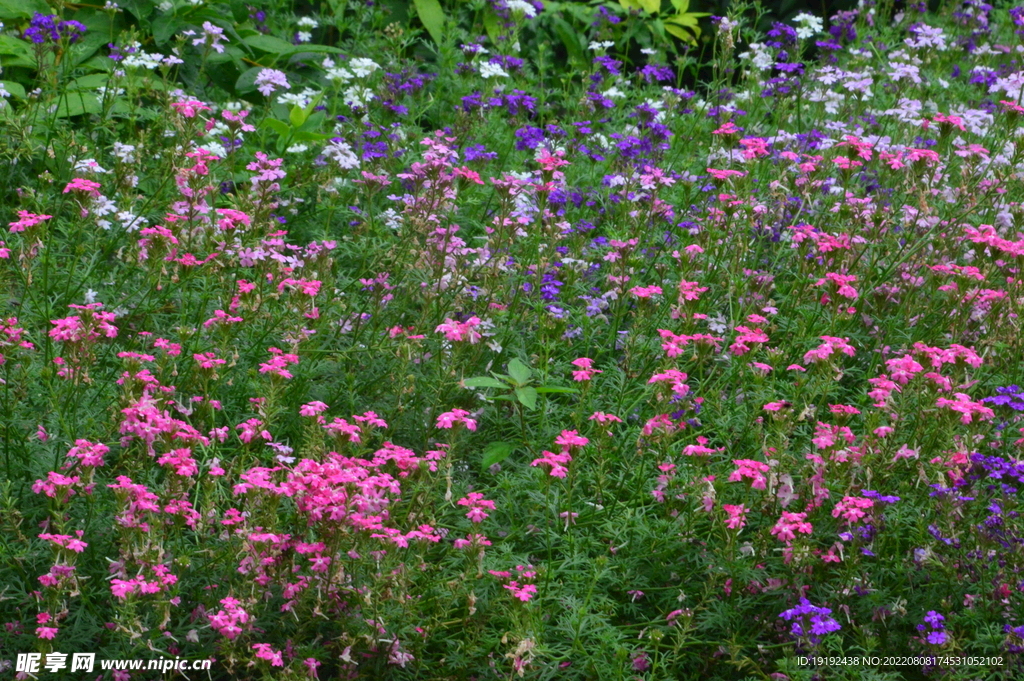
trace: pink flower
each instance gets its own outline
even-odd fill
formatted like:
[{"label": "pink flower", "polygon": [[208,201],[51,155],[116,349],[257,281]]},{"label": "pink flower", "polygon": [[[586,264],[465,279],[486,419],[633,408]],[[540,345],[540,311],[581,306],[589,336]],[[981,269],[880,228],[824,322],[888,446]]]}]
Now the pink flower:
[{"label": "pink flower", "polygon": [[531,466],[547,465],[551,467],[550,474],[552,477],[567,478],[568,468],[564,465],[571,462],[572,458],[570,454],[564,451],[558,454],[550,452],[545,450],[542,457],[532,461]]},{"label": "pink flower", "polygon": [[588,439],[579,435],[577,431],[573,430],[563,430],[560,435],[556,437],[555,444],[562,446],[563,451],[567,451],[574,447],[582,447],[587,445],[589,441]]},{"label": "pink flower", "polygon": [[36,634],[38,638],[43,639],[50,640],[54,639],[58,632],[58,628],[54,627],[38,627],[36,630]]},{"label": "pink flower", "polygon": [[806,513],[795,513],[783,512],[779,520],[769,533],[777,536],[778,540],[789,543],[796,538],[796,533],[811,534],[813,530],[812,524],[806,521]]},{"label": "pink flower", "polygon": [[312,417],[316,416],[329,408],[328,405],[320,401],[315,401],[308,403],[301,406],[299,412],[301,416]]},{"label": "pink flower", "polygon": [[475,431],[477,427],[477,423],[474,419],[468,418],[471,412],[461,409],[454,409],[438,416],[436,424],[436,427],[442,429],[452,429],[456,424],[461,423],[465,426],[467,430]]},{"label": "pink flower", "polygon": [[76,178],[67,184],[63,191],[65,194],[74,191],[80,191],[95,196],[99,196],[100,183],[82,178]]},{"label": "pink flower", "polygon": [[728,478],[728,482],[736,482],[748,478],[752,480],[751,488],[761,490],[766,489],[766,479],[763,475],[771,469],[767,464],[755,460],[743,459],[732,461],[738,467]]},{"label": "pink flower", "polygon": [[591,380],[596,373],[602,373],[603,370],[592,369],[593,360],[585,357],[580,357],[570,363],[580,369],[573,371],[573,379],[578,382]]},{"label": "pink flower", "polygon": [[22,210],[18,212],[19,221],[9,222],[9,231],[13,233],[25,231],[27,229],[35,226],[46,220],[50,220],[53,216],[49,215],[35,214]]},{"label": "pink flower", "polygon": [[446,339],[450,341],[461,341],[466,340],[471,344],[477,344],[482,338],[482,334],[475,329],[482,324],[482,320],[474,316],[464,322],[458,322],[450,318],[436,327],[435,332],[440,333],[444,333]]},{"label": "pink flower", "polygon": [[515,597],[523,602],[528,602],[537,592],[537,587],[532,584],[528,584],[520,586],[517,581],[512,581],[503,587],[512,592]]},{"label": "pink flower", "polygon": [[832,512],[832,516],[837,518],[841,515],[848,523],[857,523],[866,516],[865,510],[873,507],[874,501],[868,498],[845,496],[835,507]]},{"label": "pink flower", "polygon": [[283,667],[284,663],[282,653],[273,649],[270,644],[264,643],[259,643],[252,646],[252,650],[256,651],[256,657],[270,662],[272,666],[279,667]]},{"label": "pink flower", "polygon": [[735,355],[739,356],[751,351],[751,344],[761,344],[769,342],[769,338],[761,328],[751,329],[745,326],[737,326],[736,329],[739,333],[737,337],[729,349]]},{"label": "pink flower", "polygon": [[493,501],[484,499],[482,493],[472,492],[465,497],[459,500],[456,504],[469,507],[470,511],[465,515],[474,523],[479,523],[489,516],[483,509],[495,509],[495,502]]},{"label": "pink flower", "polygon": [[731,505],[723,504],[722,508],[725,510],[728,515],[726,522],[726,526],[731,529],[742,529],[745,525],[746,513],[750,510],[743,505]]}]

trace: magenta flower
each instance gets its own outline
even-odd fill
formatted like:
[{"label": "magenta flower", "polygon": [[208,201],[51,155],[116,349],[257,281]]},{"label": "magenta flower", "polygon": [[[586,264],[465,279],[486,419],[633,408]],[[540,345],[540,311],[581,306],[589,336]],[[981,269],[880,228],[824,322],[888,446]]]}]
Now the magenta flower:
[{"label": "magenta flower", "polygon": [[484,499],[482,493],[472,492],[465,497],[457,501],[458,505],[466,506],[471,509],[466,513],[466,517],[474,523],[480,523],[490,515],[483,509],[495,509],[495,502],[493,501]]},{"label": "magenta flower", "polygon": [[733,505],[723,504],[722,508],[725,510],[728,515],[726,522],[726,526],[731,529],[742,529],[745,525],[746,513],[750,510],[743,505]]},{"label": "magenta flower", "polygon": [[442,429],[452,429],[457,424],[462,423],[469,431],[475,431],[477,427],[477,423],[474,419],[468,418],[471,412],[461,409],[454,409],[438,416],[436,423],[436,427]]}]

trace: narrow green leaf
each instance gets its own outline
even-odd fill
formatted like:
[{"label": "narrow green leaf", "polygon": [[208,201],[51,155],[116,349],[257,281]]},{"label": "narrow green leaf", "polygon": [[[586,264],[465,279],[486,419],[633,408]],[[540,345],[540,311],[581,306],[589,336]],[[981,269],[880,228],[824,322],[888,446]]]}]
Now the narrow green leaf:
[{"label": "narrow green leaf", "polygon": [[579,393],[579,390],[574,388],[553,386],[540,386],[535,389],[537,393],[542,394],[548,393],[567,394],[575,394]]},{"label": "narrow green leaf", "polygon": [[421,22],[427,30],[436,44],[440,44],[442,41],[446,19],[445,14],[438,0],[414,0],[414,4]]},{"label": "narrow green leaf", "polygon": [[293,52],[295,48],[292,44],[280,38],[268,35],[259,34],[257,35],[249,36],[243,39],[244,44],[267,53],[275,54],[280,56],[289,54]]},{"label": "narrow green leaf", "polygon": [[488,377],[473,377],[469,378],[463,379],[463,384],[468,388],[507,388],[508,386],[496,379]]}]

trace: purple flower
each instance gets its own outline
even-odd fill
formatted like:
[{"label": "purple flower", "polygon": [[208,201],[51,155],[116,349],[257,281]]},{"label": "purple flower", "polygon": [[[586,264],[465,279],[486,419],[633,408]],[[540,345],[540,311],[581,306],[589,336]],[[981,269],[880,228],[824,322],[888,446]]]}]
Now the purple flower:
[{"label": "purple flower", "polygon": [[791,635],[798,638],[807,637],[812,647],[818,645],[821,636],[840,630],[841,626],[831,615],[831,609],[813,605],[807,598],[802,597],[798,606],[780,613],[779,617],[787,621],[791,621]]},{"label": "purple flower", "polygon": [[262,69],[257,76],[255,80],[255,84],[259,92],[265,96],[269,96],[279,88],[288,89],[291,87],[287,80],[286,74],[281,71],[273,69]]},{"label": "purple flower", "polygon": [[65,38],[71,43],[75,42],[87,32],[86,26],[75,20],[59,21],[58,15],[46,15],[36,12],[30,21],[30,26],[25,31],[24,36],[35,44],[42,44],[48,41],[57,42]]}]

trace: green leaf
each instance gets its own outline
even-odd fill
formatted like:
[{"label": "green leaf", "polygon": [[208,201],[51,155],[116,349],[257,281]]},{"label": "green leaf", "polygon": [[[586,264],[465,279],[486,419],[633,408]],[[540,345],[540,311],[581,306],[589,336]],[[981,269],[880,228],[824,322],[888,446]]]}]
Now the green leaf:
[{"label": "green leaf", "polygon": [[169,14],[163,14],[154,19],[152,27],[153,37],[156,43],[161,46],[169,42],[174,35],[187,28],[188,24],[179,18]]},{"label": "green leaf", "polygon": [[661,0],[618,0],[621,6],[628,11],[633,10],[642,10],[648,14],[656,14],[660,9]]},{"label": "green leaf", "polygon": [[443,38],[446,19],[445,14],[438,0],[414,0],[414,5],[421,22],[427,30],[436,44],[440,44]]},{"label": "green leaf", "polygon": [[37,12],[44,14],[51,14],[48,6],[44,0],[0,0],[0,20],[30,18]]},{"label": "green leaf", "polygon": [[514,358],[509,362],[508,367],[509,374],[514,382],[520,386],[524,385],[529,381],[532,374],[531,369],[517,358]]},{"label": "green leaf", "polygon": [[490,11],[486,11],[483,20],[485,30],[492,44],[497,44],[500,33],[500,25],[497,15]]},{"label": "green leaf", "polygon": [[262,122],[262,126],[266,127],[274,131],[281,137],[287,137],[291,131],[290,127],[284,122],[276,119],[268,118]]},{"label": "green leaf", "polygon": [[509,387],[499,380],[489,377],[473,377],[469,378],[463,379],[463,384],[468,388],[495,388],[504,389]]},{"label": "green leaf", "polygon": [[80,77],[71,82],[67,87],[71,90],[87,90],[96,89],[105,86],[109,80],[109,74],[103,73],[93,74]]},{"label": "green leaf", "polygon": [[269,53],[279,55],[286,55],[294,51],[295,46],[288,42],[280,38],[273,36],[260,34],[245,37],[242,43],[259,50]]},{"label": "green leaf", "polygon": [[585,46],[581,44],[580,34],[574,30],[570,24],[561,18],[555,17],[552,22],[553,29],[565,47],[572,61],[581,65],[586,63],[586,59]]},{"label": "green leaf", "polygon": [[[301,131],[308,134],[313,132],[320,128],[326,118],[326,114],[323,111],[311,112],[319,102],[320,96],[318,95],[305,110],[307,117],[305,121],[300,128]],[[332,135],[327,134],[324,138],[330,138]]]},{"label": "green leaf", "polygon": [[689,6],[689,0],[671,0],[673,6],[679,14],[686,14]]},{"label": "green leaf", "polygon": [[674,23],[666,23],[665,28],[670,34],[683,41],[688,43],[695,44],[696,42],[695,37],[684,28]]},{"label": "green leaf", "polygon": [[255,79],[264,67],[257,66],[249,69],[242,73],[235,82],[235,89],[238,94],[247,94],[256,90]]},{"label": "green leaf", "polygon": [[4,89],[13,97],[19,99],[25,99],[26,95],[25,88],[19,83],[11,81],[0,81],[0,86]]},{"label": "green leaf", "polygon": [[99,99],[94,94],[87,94],[76,91],[67,91],[61,98],[55,114],[57,118],[62,118],[76,116],[84,114],[98,114],[102,109]]},{"label": "green leaf", "polygon": [[298,105],[293,105],[289,117],[292,127],[299,128],[306,122],[307,114],[304,108]]},{"label": "green leaf", "polygon": [[501,441],[496,441],[488,444],[483,451],[482,469],[486,469],[505,460],[513,453],[514,449],[513,445],[509,443]]},{"label": "green leaf", "polygon": [[536,392],[540,394],[548,393],[569,394],[574,394],[579,393],[579,390],[574,388],[553,386],[541,386],[536,388]]},{"label": "green leaf", "polygon": [[20,66],[35,67],[36,62],[34,53],[29,43],[13,37],[12,36],[0,35],[0,55],[9,55],[14,57],[14,59],[6,57],[2,60],[3,66]]},{"label": "green leaf", "polygon": [[536,409],[538,393],[536,389],[532,387],[528,386],[517,388],[515,392],[519,402],[528,409],[532,410]]}]

